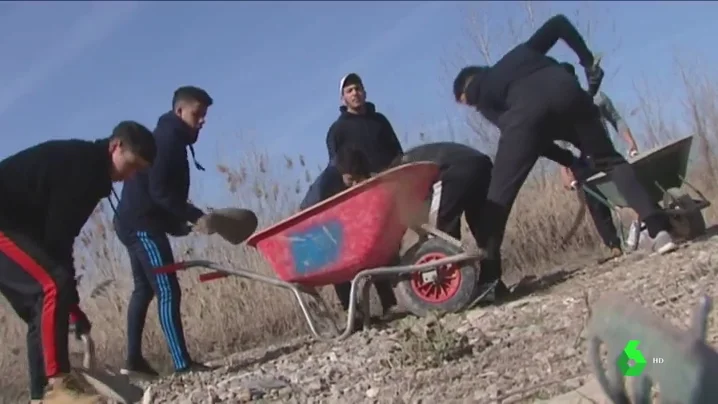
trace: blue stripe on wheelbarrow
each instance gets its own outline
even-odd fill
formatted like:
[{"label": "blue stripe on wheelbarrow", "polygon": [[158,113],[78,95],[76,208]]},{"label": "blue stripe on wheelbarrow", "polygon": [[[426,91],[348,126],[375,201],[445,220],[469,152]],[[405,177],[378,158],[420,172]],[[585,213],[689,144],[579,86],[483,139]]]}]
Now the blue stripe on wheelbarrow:
[{"label": "blue stripe on wheelbarrow", "polygon": [[343,240],[344,225],[338,220],[334,220],[312,226],[301,231],[292,233],[289,236],[290,247],[294,263],[295,269],[298,274],[305,275],[317,272],[328,265],[334,263],[339,259]]}]

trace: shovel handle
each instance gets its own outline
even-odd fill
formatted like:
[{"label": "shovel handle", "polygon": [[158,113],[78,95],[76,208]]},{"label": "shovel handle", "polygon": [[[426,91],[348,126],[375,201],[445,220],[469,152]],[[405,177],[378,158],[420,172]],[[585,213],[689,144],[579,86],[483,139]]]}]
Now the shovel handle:
[{"label": "shovel handle", "polygon": [[199,277],[199,281],[202,282],[206,282],[218,279],[224,278],[229,276],[228,274],[221,272],[211,272],[209,273],[201,274]]},{"label": "shovel handle", "polygon": [[89,334],[81,334],[80,338],[83,348],[83,367],[86,369],[90,369],[94,368],[95,362],[95,347],[94,342]]}]

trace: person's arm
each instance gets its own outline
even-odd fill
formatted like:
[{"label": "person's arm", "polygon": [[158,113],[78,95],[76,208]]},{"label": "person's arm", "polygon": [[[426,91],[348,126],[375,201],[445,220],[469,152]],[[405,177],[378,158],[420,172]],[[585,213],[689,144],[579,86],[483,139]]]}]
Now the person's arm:
[{"label": "person's arm", "polygon": [[593,66],[594,62],[594,57],[592,53],[588,48],[583,38],[572,23],[563,14],[559,14],[546,21],[525,43],[526,46],[545,55],[554,46],[559,39],[563,40],[574,52],[578,57],[581,65],[585,67]]},{"label": "person's arm", "polygon": [[599,92],[596,103],[600,110],[603,118],[610,123],[613,128],[621,135],[628,145],[629,149],[629,154],[635,154],[637,151],[637,145],[627,124],[621,115],[615,107],[615,106],[611,99],[604,92]]},{"label": "person's arm", "polygon": [[546,158],[557,163],[563,167],[571,167],[577,159],[572,152],[563,148],[552,142],[550,142],[544,149],[541,154],[541,156]]},{"label": "person's arm", "polygon": [[180,165],[179,159],[184,157],[181,148],[185,147],[182,144],[169,141],[165,139],[158,145],[155,160],[148,173],[149,181],[149,192],[153,201],[174,215],[182,219],[192,223],[196,223],[198,219],[204,215],[204,212],[188,202],[180,192],[173,188],[171,178],[175,173],[176,167]]},{"label": "person's arm", "polygon": [[387,118],[383,114],[379,114],[384,123],[386,130],[383,137],[383,140],[387,149],[387,152],[391,154],[392,158],[395,158],[403,154],[403,149],[399,140],[391,124]]},{"label": "person's arm", "polygon": [[340,141],[340,136],[339,125],[336,121],[335,123],[331,125],[328,131],[326,139],[327,150],[328,152],[329,162],[332,163],[336,156]]},{"label": "person's arm", "polygon": [[[50,186],[42,246],[47,254],[54,263],[68,272],[72,279],[71,285],[75,285],[75,271],[73,253],[74,241],[99,202],[99,198],[93,198],[93,191],[90,183],[86,180],[87,174],[82,164],[70,162],[66,165],[61,170],[50,168],[46,181]],[[72,296],[73,304],[79,304],[79,297],[75,289]]]}]

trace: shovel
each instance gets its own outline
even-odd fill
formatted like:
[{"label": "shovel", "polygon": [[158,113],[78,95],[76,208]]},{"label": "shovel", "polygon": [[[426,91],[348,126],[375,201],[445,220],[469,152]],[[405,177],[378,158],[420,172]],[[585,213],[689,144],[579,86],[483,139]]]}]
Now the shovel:
[{"label": "shovel", "polygon": [[208,219],[207,226],[226,241],[233,245],[237,245],[242,243],[254,233],[258,226],[258,220],[256,215],[251,210],[235,208],[212,209],[208,214]]},{"label": "shovel", "polygon": [[133,384],[127,376],[116,373],[108,369],[101,369],[96,366],[95,347],[94,343],[89,333],[85,334],[79,336],[82,345],[83,355],[82,367],[75,367],[74,369],[78,374],[82,375],[86,382],[93,387],[98,394],[115,402],[126,404],[131,404],[141,402],[145,390]]}]

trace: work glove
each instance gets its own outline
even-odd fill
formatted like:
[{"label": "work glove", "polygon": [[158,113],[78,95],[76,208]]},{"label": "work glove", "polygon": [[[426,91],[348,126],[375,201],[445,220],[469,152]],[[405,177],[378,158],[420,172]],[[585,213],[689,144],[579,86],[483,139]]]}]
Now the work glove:
[{"label": "work glove", "polygon": [[70,312],[70,325],[75,334],[76,339],[80,339],[82,335],[89,334],[92,327],[90,322],[88,318],[84,312],[80,309],[78,305],[72,305]]},{"label": "work glove", "polygon": [[604,72],[602,68],[597,64],[588,67],[584,67],[585,71],[586,78],[588,85],[587,91],[591,96],[595,96],[597,94],[601,84],[604,77]]}]

